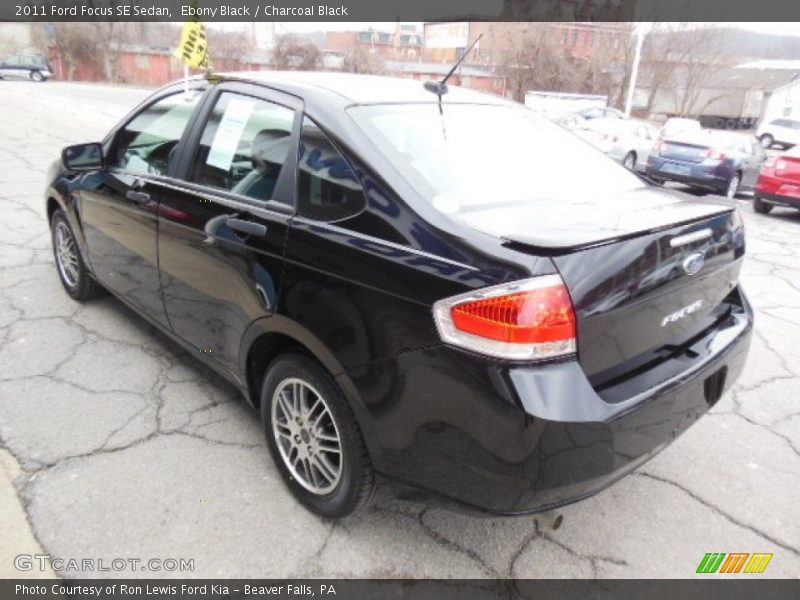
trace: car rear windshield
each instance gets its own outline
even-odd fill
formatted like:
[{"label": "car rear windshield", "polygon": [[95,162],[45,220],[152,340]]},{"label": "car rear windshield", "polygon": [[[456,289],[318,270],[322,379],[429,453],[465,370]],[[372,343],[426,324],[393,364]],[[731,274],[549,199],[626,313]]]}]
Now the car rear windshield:
[{"label": "car rear windshield", "polygon": [[544,198],[579,197],[596,204],[593,194],[600,191],[604,198],[614,198],[612,194],[646,186],[639,178],[570,132],[522,107],[467,104],[442,104],[442,114],[436,102],[428,104],[373,105],[350,107],[350,114],[412,186],[441,212],[454,213],[495,204],[506,204]]}]

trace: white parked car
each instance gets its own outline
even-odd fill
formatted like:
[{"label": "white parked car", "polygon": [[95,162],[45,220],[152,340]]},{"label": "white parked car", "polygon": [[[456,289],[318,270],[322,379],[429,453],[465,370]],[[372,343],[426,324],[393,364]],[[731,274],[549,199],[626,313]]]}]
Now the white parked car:
[{"label": "white parked car", "polygon": [[785,118],[777,118],[761,124],[757,130],[756,135],[764,148],[769,148],[775,144],[780,145],[785,148],[789,148],[800,143],[800,120]]},{"label": "white parked car", "polygon": [[702,129],[701,123],[695,119],[680,117],[673,117],[667,119],[661,130],[661,139],[669,139],[677,135],[690,132],[699,131]]}]

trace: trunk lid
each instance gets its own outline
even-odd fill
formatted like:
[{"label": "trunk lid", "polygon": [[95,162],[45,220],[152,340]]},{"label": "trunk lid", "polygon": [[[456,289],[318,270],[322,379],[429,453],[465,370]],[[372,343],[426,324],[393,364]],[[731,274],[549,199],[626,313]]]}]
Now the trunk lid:
[{"label": "trunk lid", "polygon": [[600,392],[666,361],[673,360],[678,371],[687,367],[693,358],[686,348],[729,315],[735,298],[744,248],[743,228],[738,214],[732,210],[615,244],[605,245],[553,258],[570,292],[578,321],[578,358],[592,385]]},{"label": "trunk lid", "polygon": [[[499,205],[458,213],[457,218],[475,228],[505,238],[507,246],[536,256],[550,255],[569,290],[577,318],[578,360],[594,388],[608,401],[613,401],[617,384],[659,365],[658,374],[687,368],[692,357],[681,350],[729,315],[734,301],[744,249],[744,233],[740,217],[729,204],[692,198],[650,186],[604,197],[532,200],[523,204]],[[665,361],[673,361],[668,369],[662,368]]]},{"label": "trunk lid", "polygon": [[658,155],[664,158],[671,160],[692,163],[701,163],[705,158],[705,154],[709,149],[709,145],[671,140],[667,140],[659,144],[658,149]]}]

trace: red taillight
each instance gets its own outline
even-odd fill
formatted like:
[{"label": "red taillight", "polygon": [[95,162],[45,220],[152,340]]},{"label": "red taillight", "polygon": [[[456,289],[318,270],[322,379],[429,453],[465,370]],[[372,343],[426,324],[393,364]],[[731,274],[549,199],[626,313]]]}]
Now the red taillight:
[{"label": "red taillight", "polygon": [[566,288],[560,285],[459,304],[451,308],[451,315],[456,328],[464,332],[499,341],[513,343],[537,343],[557,341],[575,338],[575,318]]},{"label": "red taillight", "polygon": [[713,149],[709,149],[704,152],[702,156],[709,159],[716,160],[723,160],[726,158],[725,154],[717,150]]},{"label": "red taillight", "polygon": [[531,359],[551,357],[574,353],[576,346],[576,319],[569,294],[562,280],[556,274],[492,287],[440,301],[434,307],[434,313],[440,334],[444,341],[478,352],[504,358],[517,359]]}]

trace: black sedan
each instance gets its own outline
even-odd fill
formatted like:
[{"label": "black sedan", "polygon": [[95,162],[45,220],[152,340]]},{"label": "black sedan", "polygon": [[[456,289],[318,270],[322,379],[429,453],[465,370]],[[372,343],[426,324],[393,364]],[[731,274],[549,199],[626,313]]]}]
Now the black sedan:
[{"label": "black sedan", "polygon": [[0,64],[0,79],[23,79],[38,82],[43,82],[53,77],[53,71],[52,67],[47,59],[41,56],[35,55],[15,55],[4,59]]},{"label": "black sedan", "polygon": [[297,72],[222,75],[164,87],[128,115],[101,142],[68,147],[51,169],[45,195],[58,274],[68,295],[81,302],[108,291],[238,387],[261,416],[271,454],[290,491],[311,511],[337,518],[364,506],[381,476],[404,494],[410,490],[496,514],[532,513],[590,496],[646,461],[714,405],[740,374],[750,341],[753,313],[737,280],[744,253],[743,222],[731,207],[654,187],[551,122],[495,96],[411,81],[353,75]]},{"label": "black sedan", "polygon": [[733,199],[742,190],[753,190],[761,168],[767,157],[762,146],[756,139],[744,135],[706,130],[699,130],[676,135],[657,144],[649,156],[646,171],[647,175],[653,179],[663,181],[675,181],[714,191]]}]

